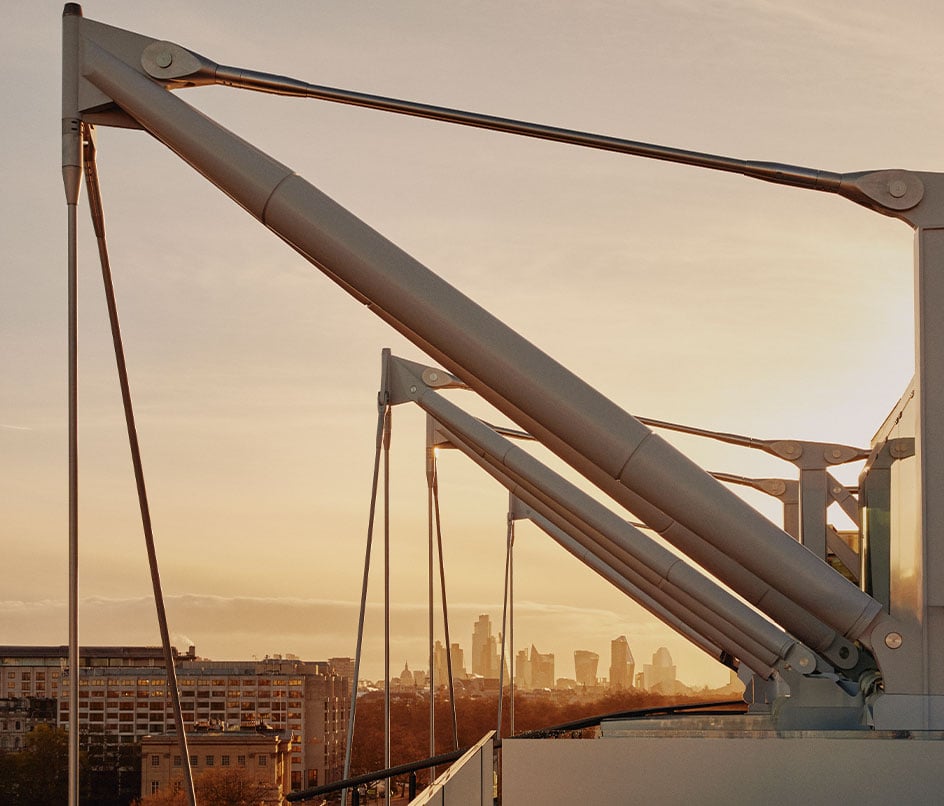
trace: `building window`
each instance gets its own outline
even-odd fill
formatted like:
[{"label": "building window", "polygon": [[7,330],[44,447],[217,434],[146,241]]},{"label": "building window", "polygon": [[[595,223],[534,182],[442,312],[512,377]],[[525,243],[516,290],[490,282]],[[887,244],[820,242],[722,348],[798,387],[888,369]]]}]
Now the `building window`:
[{"label": "building window", "polygon": [[246,765],[246,756],[244,755],[238,755],[237,758],[237,765],[241,767],[245,767]]},{"label": "building window", "polygon": [[291,773],[291,789],[295,791],[301,788],[302,775],[300,770],[293,770]]},{"label": "building window", "polygon": [[214,760],[215,760],[213,755],[206,755],[205,760],[206,766],[213,766],[214,764]]},{"label": "building window", "polygon": [[267,762],[267,756],[263,755],[259,755],[258,758],[258,765],[261,766],[266,766]]},{"label": "building window", "polygon": [[156,754],[151,754],[151,767],[160,767],[160,757]]},{"label": "building window", "polygon": [[191,755],[190,758],[191,767],[194,767],[198,765],[198,756],[196,755]]},{"label": "building window", "polygon": [[156,780],[151,781],[151,794],[155,794],[159,792],[160,786],[160,782]]},{"label": "building window", "polygon": [[179,755],[175,755],[173,759],[173,766],[176,767],[181,767],[182,765],[182,757]]},{"label": "building window", "polygon": [[222,755],[221,758],[221,765],[225,767],[226,766],[230,766],[230,756],[228,755]]}]

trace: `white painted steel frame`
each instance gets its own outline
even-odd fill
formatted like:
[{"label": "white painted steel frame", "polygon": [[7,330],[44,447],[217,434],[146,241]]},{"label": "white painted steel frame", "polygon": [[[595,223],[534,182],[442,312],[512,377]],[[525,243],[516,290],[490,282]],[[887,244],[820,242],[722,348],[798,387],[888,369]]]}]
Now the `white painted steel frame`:
[{"label": "white painted steel frame", "polygon": [[859,640],[873,651],[885,675],[886,693],[899,699],[882,714],[893,723],[899,710],[901,726],[944,724],[944,680],[936,670],[944,642],[944,561],[944,495],[940,490],[944,467],[944,375],[943,328],[937,314],[944,299],[944,175],[890,170],[843,175],[764,163],[749,163],[642,144],[627,153],[742,173],[777,182],[838,193],[877,212],[902,219],[916,229],[917,357],[919,406],[920,526],[913,538],[913,564],[900,570],[901,578],[921,579],[920,591],[909,601],[896,603],[893,588],[892,617],[882,614],[880,604],[846,581],[648,429],[289,170],[175,98],[141,68],[142,55],[156,40],[79,18],[81,10],[69,4],[63,34],[78,41],[64,51],[64,171],[76,168],[69,134],[79,122],[141,126],[183,158],[359,300],[611,495],[813,648],[818,646],[803,635],[819,620],[847,639]]}]

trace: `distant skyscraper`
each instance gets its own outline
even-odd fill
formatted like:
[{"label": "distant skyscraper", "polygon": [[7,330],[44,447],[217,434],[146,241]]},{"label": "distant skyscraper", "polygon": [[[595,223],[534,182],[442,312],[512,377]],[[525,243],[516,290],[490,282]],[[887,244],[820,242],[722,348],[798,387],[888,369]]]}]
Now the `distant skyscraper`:
[{"label": "distant skyscraper", "polygon": [[676,667],[667,648],[661,647],[652,655],[652,664],[644,664],[643,674],[644,678],[644,687],[650,691],[660,689],[665,693],[674,693],[676,678]]},{"label": "distant skyscraper", "polygon": [[583,686],[596,686],[599,657],[597,653],[585,650],[574,650],[575,677],[578,685]]},{"label": "distant skyscraper", "polygon": [[434,647],[434,654],[433,652],[434,662],[433,672],[434,678],[434,685],[438,687],[443,686],[448,684],[447,676],[448,672],[446,649],[440,640],[436,640]]},{"label": "distant skyscraper", "polygon": [[532,643],[531,650],[530,659],[532,679],[532,685],[534,689],[541,689],[545,688],[552,689],[555,687],[555,661],[553,653],[540,653]]},{"label": "distant skyscraper", "polygon": [[487,614],[482,614],[474,624],[472,642],[472,674],[478,675],[485,678],[497,678],[499,674],[500,661],[498,647],[499,638],[492,634],[490,620]]},{"label": "distant skyscraper", "polygon": [[485,614],[481,614],[473,626],[471,670],[472,674],[488,678],[489,666],[489,647],[491,635],[491,629],[490,618]]},{"label": "distant skyscraper", "polygon": [[[437,640],[434,647],[434,659],[435,687],[448,686],[448,667],[446,650],[443,644]],[[464,666],[464,653],[458,643],[451,643],[451,656],[453,679],[464,679],[467,675]]]},{"label": "distant skyscraper", "polygon": [[458,643],[452,643],[450,652],[452,664],[453,674],[456,679],[463,679],[468,677],[464,662],[464,652]]},{"label": "distant skyscraper", "polygon": [[633,684],[635,669],[635,662],[625,634],[611,641],[611,660],[609,676],[609,685],[613,688],[630,688]]},{"label": "distant skyscraper", "polygon": [[515,661],[515,685],[517,689],[525,691],[533,689],[532,680],[532,670],[530,661],[527,650],[523,649],[517,653]]}]

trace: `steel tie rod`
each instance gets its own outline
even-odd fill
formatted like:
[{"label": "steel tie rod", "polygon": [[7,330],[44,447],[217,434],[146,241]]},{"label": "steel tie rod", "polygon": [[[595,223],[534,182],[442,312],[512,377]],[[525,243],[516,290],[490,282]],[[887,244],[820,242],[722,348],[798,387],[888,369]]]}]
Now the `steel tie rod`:
[{"label": "steel tie rod", "polygon": [[174,43],[159,40],[148,46],[142,55],[142,67],[153,78],[167,82],[172,87],[215,84],[279,95],[320,100],[585,147],[741,174],[767,181],[829,192],[842,192],[843,174],[774,162],[750,161],[503,117],[309,83],[295,78],[219,64]]}]

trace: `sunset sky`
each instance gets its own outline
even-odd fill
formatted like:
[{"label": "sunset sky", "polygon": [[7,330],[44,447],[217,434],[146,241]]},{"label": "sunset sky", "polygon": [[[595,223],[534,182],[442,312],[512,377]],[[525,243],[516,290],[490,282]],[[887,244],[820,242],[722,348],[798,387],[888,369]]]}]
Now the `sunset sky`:
[{"label": "sunset sky", "polygon": [[[285,163],[628,410],[639,415],[764,438],[813,439],[865,446],[913,374],[912,235],[907,227],[835,196],[768,185],[747,178],[338,106],[217,88],[186,90],[185,99]],[[99,129],[97,142],[111,258],[173,640],[213,659],[290,652],[312,659],[353,655],[366,532],[381,350],[432,363],[151,138],[141,132]],[[183,2],[138,3],[92,0],[82,5],[88,18],[184,45],[214,60],[323,84],[748,159],[771,160],[839,172],[887,168],[944,169],[944,13],[937,2],[682,0],[667,2]],[[61,3],[44,1],[8,7],[3,34],[2,264],[0,286],[0,643],[64,644],[67,640],[66,216],[59,168]],[[155,644],[159,641],[94,242],[83,198],[80,214],[80,441],[81,641],[102,644]],[[582,567],[529,525],[517,527],[515,644],[557,654],[557,676],[573,676],[573,649],[594,649],[606,676],[611,638],[626,633],[639,665],[666,645],[686,683],[721,685],[727,672]],[[481,612],[500,622],[507,495],[462,456],[443,454],[440,475],[452,638],[470,650],[473,619]],[[402,406],[393,411],[393,669],[426,667],[426,507],[423,414]],[[708,470],[787,478],[794,468],[757,452],[665,435]],[[377,533],[364,674],[381,675],[381,556]],[[775,519],[780,505],[758,493],[745,497]],[[450,397],[487,414],[467,393]]]}]

